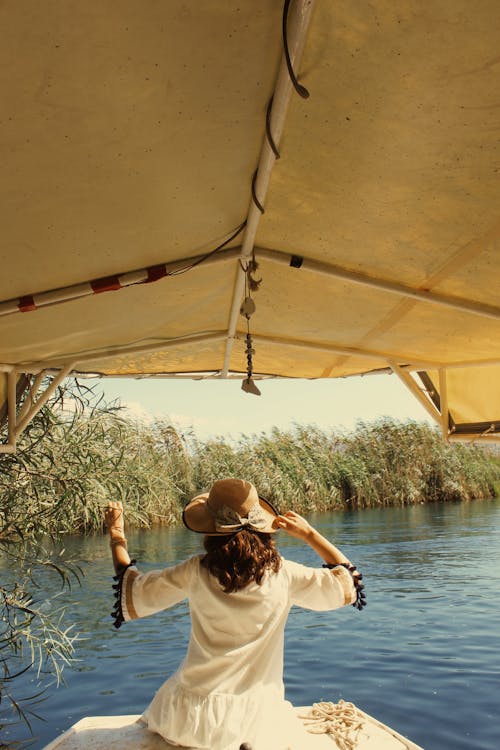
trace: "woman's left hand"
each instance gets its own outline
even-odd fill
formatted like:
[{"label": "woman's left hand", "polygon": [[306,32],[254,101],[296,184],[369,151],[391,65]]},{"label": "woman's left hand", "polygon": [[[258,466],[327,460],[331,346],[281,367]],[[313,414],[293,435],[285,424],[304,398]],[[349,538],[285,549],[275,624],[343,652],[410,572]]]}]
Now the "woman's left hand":
[{"label": "woman's left hand", "polygon": [[314,532],[313,527],[300,515],[292,511],[288,511],[284,514],[278,515],[274,522],[275,526],[283,530],[292,536],[307,542],[308,540]]}]

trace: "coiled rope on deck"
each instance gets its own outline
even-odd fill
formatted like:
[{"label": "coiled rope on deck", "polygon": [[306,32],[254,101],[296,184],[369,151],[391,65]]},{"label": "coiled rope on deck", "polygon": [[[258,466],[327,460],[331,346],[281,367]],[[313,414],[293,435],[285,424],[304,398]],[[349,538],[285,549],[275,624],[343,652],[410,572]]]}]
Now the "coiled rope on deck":
[{"label": "coiled rope on deck", "polygon": [[332,702],[322,702],[314,703],[307,714],[299,714],[305,725],[308,732],[314,734],[328,733],[332,736],[340,750],[355,750],[358,742],[358,736],[363,724],[363,716],[353,703],[340,699],[336,704]]}]

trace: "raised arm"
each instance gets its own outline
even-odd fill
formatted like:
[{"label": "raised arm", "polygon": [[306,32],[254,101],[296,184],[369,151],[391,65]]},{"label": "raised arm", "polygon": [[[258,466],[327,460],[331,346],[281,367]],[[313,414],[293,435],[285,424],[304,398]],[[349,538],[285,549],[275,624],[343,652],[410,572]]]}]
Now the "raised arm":
[{"label": "raised arm", "polygon": [[124,513],[122,503],[118,501],[110,501],[105,511],[104,518],[106,524],[109,532],[114,567],[117,574],[121,573],[131,562],[127,549],[127,543],[124,531]]},{"label": "raised arm", "polygon": [[352,576],[356,592],[356,601],[353,605],[359,609],[365,606],[366,598],[363,590],[362,575],[345,555],[331,542],[323,536],[300,515],[292,511],[288,511],[284,514],[276,517],[275,524],[293,537],[300,539],[310,545],[324,561],[327,566],[343,565],[349,570]]},{"label": "raised arm", "polygon": [[302,516],[292,511],[288,511],[283,515],[278,515],[275,524],[292,536],[300,539],[310,545],[327,564],[351,564],[347,557],[334,545],[309,524]]}]

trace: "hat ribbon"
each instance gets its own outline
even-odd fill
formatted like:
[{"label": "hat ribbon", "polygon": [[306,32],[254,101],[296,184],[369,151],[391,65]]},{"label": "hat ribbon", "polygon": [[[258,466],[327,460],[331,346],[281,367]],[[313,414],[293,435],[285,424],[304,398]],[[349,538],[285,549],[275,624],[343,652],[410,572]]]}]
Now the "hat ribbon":
[{"label": "hat ribbon", "polygon": [[233,509],[228,506],[223,505],[215,512],[207,502],[206,507],[212,517],[214,518],[216,532],[231,533],[247,528],[258,531],[262,531],[267,527],[268,521],[259,504],[257,502],[250,510],[247,517],[242,517]]}]

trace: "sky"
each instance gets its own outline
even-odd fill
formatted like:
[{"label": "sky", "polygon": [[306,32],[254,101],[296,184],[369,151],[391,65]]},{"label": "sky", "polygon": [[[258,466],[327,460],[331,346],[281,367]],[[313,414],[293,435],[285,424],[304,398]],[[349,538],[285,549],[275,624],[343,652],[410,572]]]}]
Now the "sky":
[{"label": "sky", "polygon": [[241,380],[208,380],[202,381],[159,379],[136,379],[110,378],[87,381],[103,391],[107,401],[119,400],[131,416],[150,421],[156,417],[168,417],[177,427],[193,430],[199,439],[205,440],[217,436],[235,440],[242,434],[248,435],[269,432],[273,426],[288,430],[293,424],[313,424],[323,429],[353,429],[358,421],[370,422],[387,416],[399,420],[412,419],[431,423],[428,414],[395,375],[381,374],[328,380],[271,379],[258,382],[262,396],[255,396],[241,391]]}]

